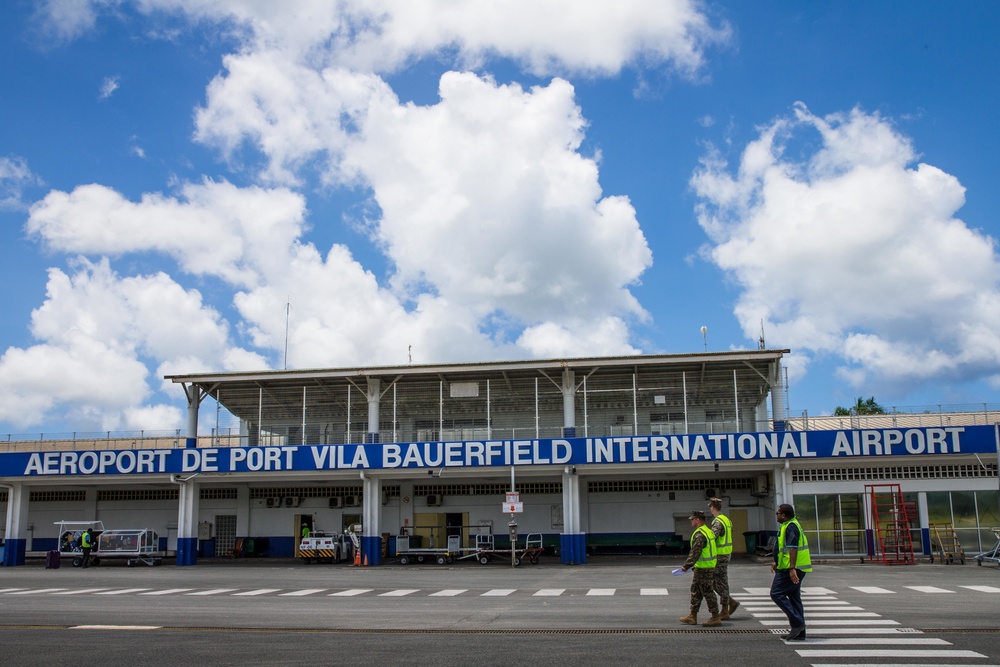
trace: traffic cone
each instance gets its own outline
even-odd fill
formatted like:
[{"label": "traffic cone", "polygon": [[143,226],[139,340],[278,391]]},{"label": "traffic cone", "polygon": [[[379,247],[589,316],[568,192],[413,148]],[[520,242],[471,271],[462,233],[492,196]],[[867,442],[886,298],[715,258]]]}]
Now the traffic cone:
[{"label": "traffic cone", "polygon": [[355,553],[354,565],[356,566],[360,566],[361,564],[361,555],[360,550],[356,550]]},{"label": "traffic cone", "polygon": [[367,555],[364,556],[363,566],[366,567],[369,565]]}]

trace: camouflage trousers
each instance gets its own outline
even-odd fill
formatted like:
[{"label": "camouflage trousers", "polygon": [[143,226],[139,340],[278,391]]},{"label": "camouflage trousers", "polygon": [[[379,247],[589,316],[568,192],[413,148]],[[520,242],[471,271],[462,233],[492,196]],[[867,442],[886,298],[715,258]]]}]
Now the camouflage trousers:
[{"label": "camouflage trousers", "polygon": [[713,587],[715,592],[718,596],[721,607],[726,610],[730,600],[730,592],[728,578],[728,567],[730,560],[729,554],[718,556],[715,570]]},{"label": "camouflage trousers", "polygon": [[714,569],[704,568],[693,568],[693,578],[690,591],[690,608],[692,613],[698,613],[703,599],[707,602],[708,609],[713,615],[719,613],[719,607],[714,588]]}]

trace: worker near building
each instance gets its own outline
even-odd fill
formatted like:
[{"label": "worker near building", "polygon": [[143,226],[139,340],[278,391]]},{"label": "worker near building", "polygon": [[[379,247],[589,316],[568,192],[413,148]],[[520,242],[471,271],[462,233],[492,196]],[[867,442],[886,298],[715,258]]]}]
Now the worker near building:
[{"label": "worker near building", "polygon": [[80,539],[80,543],[83,555],[82,562],[82,568],[88,568],[89,566],[90,556],[93,545],[93,534],[91,528],[87,528],[81,535]]},{"label": "worker near building", "polygon": [[716,540],[717,554],[714,582],[714,589],[719,599],[721,620],[728,620],[741,603],[731,598],[728,577],[728,568],[733,550],[733,536],[731,520],[722,511],[722,500],[718,498],[711,498],[708,506],[713,517],[711,528]]},{"label": "worker near building", "polygon": [[794,509],[791,504],[780,504],[776,511],[777,520],[781,523],[776,547],[774,561],[770,567],[774,575],[770,591],[771,600],[787,615],[791,631],[782,638],[788,641],[800,641],[806,639],[806,628],[803,604],[801,598],[801,587],[805,574],[812,571],[810,554],[806,535],[795,516]]},{"label": "worker near building", "polygon": [[311,536],[311,531],[309,525],[304,522],[301,525],[301,539],[304,540]]},{"label": "worker near building", "polygon": [[722,625],[719,606],[714,589],[714,573],[717,561],[715,535],[706,524],[706,517],[704,511],[694,510],[689,518],[694,529],[690,542],[691,546],[689,554],[681,569],[685,572],[693,568],[694,572],[690,592],[690,614],[679,619],[682,624],[697,625],[697,615],[704,598],[711,614],[710,619],[702,623],[703,626],[710,627]]}]

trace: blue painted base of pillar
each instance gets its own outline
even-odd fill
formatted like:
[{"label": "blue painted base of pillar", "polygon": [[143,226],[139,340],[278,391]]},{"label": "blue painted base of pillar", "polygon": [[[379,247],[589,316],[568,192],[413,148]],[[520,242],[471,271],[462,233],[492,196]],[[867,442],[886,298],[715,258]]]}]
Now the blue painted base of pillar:
[{"label": "blue painted base of pillar", "polygon": [[188,566],[195,565],[197,561],[198,538],[177,538],[176,566]]},{"label": "blue painted base of pillar", "polygon": [[5,566],[20,566],[25,564],[25,560],[27,540],[23,539],[6,539],[2,563]]},{"label": "blue painted base of pillar", "polygon": [[586,550],[586,534],[560,534],[560,563],[571,565],[578,564],[586,564],[587,557]]},{"label": "blue painted base of pillar", "polygon": [[930,535],[929,528],[921,528],[921,551],[923,555],[927,556],[931,555],[931,540]]},{"label": "blue painted base of pillar", "polygon": [[361,536],[360,541],[361,541],[362,563],[371,566],[376,566],[381,564],[382,541],[380,536]]}]

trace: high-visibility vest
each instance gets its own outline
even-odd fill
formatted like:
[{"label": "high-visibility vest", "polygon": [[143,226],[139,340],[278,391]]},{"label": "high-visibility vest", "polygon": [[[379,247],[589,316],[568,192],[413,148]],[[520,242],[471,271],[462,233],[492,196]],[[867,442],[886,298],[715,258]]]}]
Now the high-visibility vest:
[{"label": "high-visibility vest", "polygon": [[[779,532],[777,547],[778,551],[778,561],[776,569],[781,570],[786,570],[790,569],[790,559],[789,550],[793,548],[797,549],[797,556],[795,568],[804,572],[812,572],[810,553],[807,540],[805,533],[797,519],[793,518],[783,523]],[[797,547],[785,547],[785,534],[788,526],[793,524],[797,527],[799,534],[799,543]]]},{"label": "high-visibility vest", "polygon": [[87,532],[84,532],[81,537],[81,548],[91,548],[91,534]]},{"label": "high-visibility vest", "polygon": [[696,568],[715,568],[717,563],[715,537],[714,533],[707,526],[703,525],[695,529],[695,534],[702,533],[706,539],[706,545],[702,550],[700,555],[694,566]]},{"label": "high-visibility vest", "polygon": [[716,540],[717,548],[717,554],[721,556],[733,553],[732,530],[732,524],[729,518],[723,514],[719,514],[716,518],[723,526],[723,531],[721,535],[717,536]]}]

